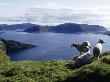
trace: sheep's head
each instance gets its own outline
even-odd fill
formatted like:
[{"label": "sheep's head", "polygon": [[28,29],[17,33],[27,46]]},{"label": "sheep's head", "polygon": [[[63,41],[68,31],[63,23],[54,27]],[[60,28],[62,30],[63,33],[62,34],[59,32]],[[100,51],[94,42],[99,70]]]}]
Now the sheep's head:
[{"label": "sheep's head", "polygon": [[84,41],[82,44],[82,46],[86,47],[86,46],[90,48],[91,48],[91,45],[89,41]]},{"label": "sheep's head", "polygon": [[91,47],[87,46],[86,45],[83,49],[83,51],[84,53],[89,51]]},{"label": "sheep's head", "polygon": [[76,47],[78,45],[75,41],[74,43],[72,43],[71,47]]},{"label": "sheep's head", "polygon": [[100,43],[102,44],[105,43],[103,39],[100,39],[99,42]]}]

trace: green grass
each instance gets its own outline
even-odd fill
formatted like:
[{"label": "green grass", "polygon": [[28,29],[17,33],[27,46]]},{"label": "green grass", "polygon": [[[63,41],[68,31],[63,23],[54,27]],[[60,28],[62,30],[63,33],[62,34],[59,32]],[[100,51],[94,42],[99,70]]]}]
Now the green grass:
[{"label": "green grass", "polygon": [[9,57],[5,54],[0,54],[0,64],[3,63],[11,62]]},{"label": "green grass", "polygon": [[3,63],[5,63],[10,62],[10,58],[6,55],[6,48],[5,44],[1,41],[0,42],[0,64]]},{"label": "green grass", "polygon": [[9,81],[10,82],[50,82],[61,81],[66,80],[67,77],[69,77],[74,74],[74,72],[76,71],[72,70],[66,68],[68,67],[64,66],[70,63],[70,61],[22,61],[18,62],[12,62],[4,64],[1,64],[0,67],[0,75],[1,81],[5,82]]},{"label": "green grass", "polygon": [[104,53],[102,57],[99,59],[94,61],[90,64],[84,66],[78,69],[69,69],[66,65],[71,63],[71,61],[62,60],[56,61],[25,61],[13,62],[1,63],[0,68],[0,82],[100,82],[98,81],[105,82],[110,82],[110,53],[108,52],[109,53]]},{"label": "green grass", "polygon": [[75,77],[73,77],[73,76],[66,79],[67,82],[73,82],[71,81],[78,82],[110,82],[110,53],[109,52],[105,52],[107,53],[104,53],[102,57],[99,59],[94,61],[90,64],[84,66],[76,70],[76,72],[77,72]]}]

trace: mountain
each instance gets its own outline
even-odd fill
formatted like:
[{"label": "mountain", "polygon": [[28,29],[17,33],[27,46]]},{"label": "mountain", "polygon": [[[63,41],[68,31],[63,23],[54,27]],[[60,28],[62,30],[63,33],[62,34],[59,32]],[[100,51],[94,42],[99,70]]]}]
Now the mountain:
[{"label": "mountain", "polygon": [[40,25],[36,25],[31,28],[25,29],[24,32],[34,33],[35,32],[51,32],[53,30],[54,26],[44,26]]},{"label": "mountain", "polygon": [[80,26],[79,24],[67,23],[63,24],[61,24],[56,26],[52,28],[51,29],[52,32],[61,33],[70,33],[83,32],[83,30]]},{"label": "mountain", "polygon": [[0,30],[22,30],[33,27],[34,25],[35,27],[35,24],[27,23],[24,23],[20,24],[14,24],[10,25],[6,24],[0,24]]},{"label": "mountain", "polygon": [[27,32],[31,32],[29,33],[34,32],[39,32],[41,28],[41,26],[40,25],[36,25],[36,26],[31,27],[33,28],[29,28],[23,31]]},{"label": "mountain", "polygon": [[6,40],[1,38],[1,41],[5,44],[6,48],[6,52],[8,53],[9,52],[13,52],[19,50],[30,48],[36,47],[36,45],[29,44],[23,43],[17,41],[11,40]]},{"label": "mountain", "polygon": [[88,32],[103,32],[108,30],[102,26],[96,25],[90,25],[84,24],[80,24],[80,25],[83,30],[83,31]]},{"label": "mountain", "polygon": [[102,34],[109,35],[110,37],[110,31],[107,31]]},{"label": "mountain", "polygon": [[44,26],[38,25],[34,26],[31,28],[29,28],[23,31],[26,32],[32,33],[35,32],[49,32],[62,33],[72,33],[85,32],[91,32],[95,33],[99,32],[103,32],[107,31],[106,28],[102,27],[104,26],[94,25],[82,24],[68,23],[64,23],[66,24],[62,24],[55,26]]}]

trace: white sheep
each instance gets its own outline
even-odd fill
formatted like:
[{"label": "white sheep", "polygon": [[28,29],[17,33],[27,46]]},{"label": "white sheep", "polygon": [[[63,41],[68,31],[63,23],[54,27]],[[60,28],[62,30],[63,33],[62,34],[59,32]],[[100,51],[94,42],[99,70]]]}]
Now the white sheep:
[{"label": "white sheep", "polygon": [[88,48],[91,48],[91,45],[89,41],[85,41],[81,44],[75,43],[77,42],[72,43],[71,47],[75,47],[80,53],[80,55],[88,51]]},{"label": "white sheep", "polygon": [[102,44],[105,42],[101,39],[100,39],[93,49],[93,53],[95,58],[99,58],[100,54],[101,56],[102,48]]},{"label": "white sheep", "polygon": [[91,56],[90,51],[90,47],[87,47],[87,52],[86,52],[79,56],[74,60],[74,62],[73,66],[77,68],[78,67],[80,67],[87,64],[91,63]]}]

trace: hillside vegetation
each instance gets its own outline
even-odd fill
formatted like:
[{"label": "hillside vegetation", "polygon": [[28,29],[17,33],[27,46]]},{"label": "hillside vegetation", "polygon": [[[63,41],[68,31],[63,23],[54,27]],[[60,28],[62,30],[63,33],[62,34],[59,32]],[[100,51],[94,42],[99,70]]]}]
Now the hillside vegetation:
[{"label": "hillside vegetation", "polygon": [[0,42],[0,63],[9,62],[10,60],[10,59],[6,54],[6,48],[5,44],[1,41]]},{"label": "hillside vegetation", "polygon": [[56,61],[24,61],[14,62],[2,63],[0,66],[0,82],[100,82],[98,81],[105,82],[110,82],[110,53],[104,53],[104,56],[103,56],[99,59],[95,61],[90,64],[84,66],[78,69],[71,69],[66,66],[66,65],[71,63],[71,61],[62,61],[64,60]]}]

